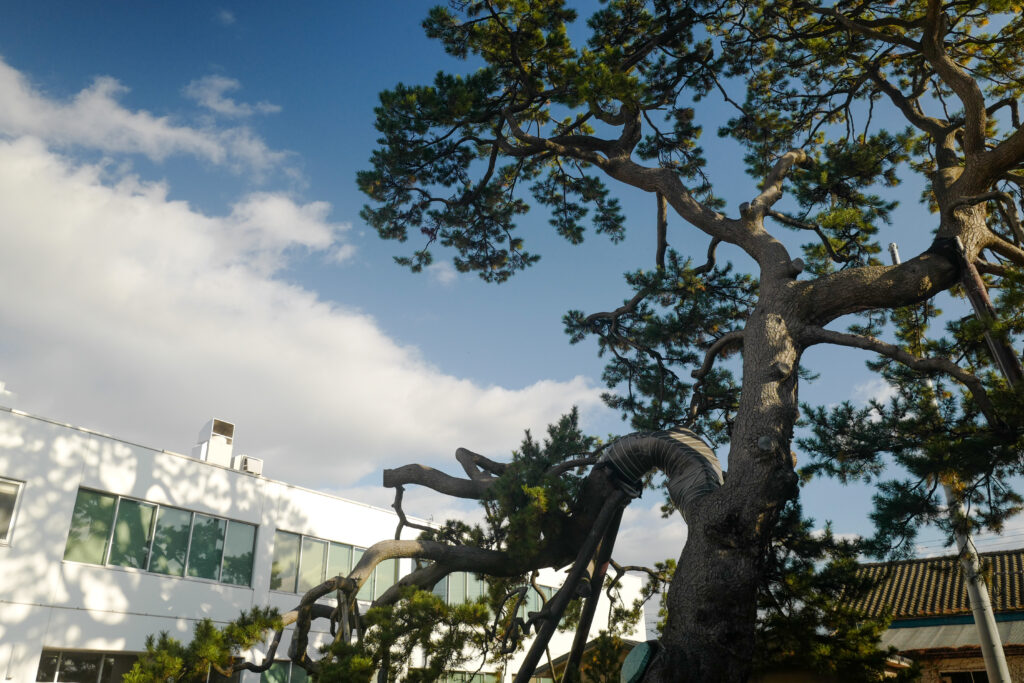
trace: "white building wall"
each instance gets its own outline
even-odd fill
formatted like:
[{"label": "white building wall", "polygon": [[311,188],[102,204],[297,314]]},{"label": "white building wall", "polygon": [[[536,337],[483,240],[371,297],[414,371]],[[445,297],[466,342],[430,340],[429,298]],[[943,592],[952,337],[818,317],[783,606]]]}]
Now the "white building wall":
[{"label": "white building wall", "polygon": [[[393,512],[197,460],[190,457],[133,444],[108,436],[0,407],[0,477],[23,482],[8,543],[0,545],[0,674],[5,680],[34,681],[42,650],[47,649],[142,652],[146,635],[166,631],[180,640],[189,641],[195,621],[205,617],[225,623],[252,606],[273,605],[284,611],[296,606],[298,595],[270,590],[270,569],[275,528],[363,547],[393,536],[398,520]],[[190,577],[170,577],[130,568],[82,564],[63,560],[75,499],[80,486],[257,525],[252,587],[240,587]],[[571,634],[555,634],[550,649],[556,656],[571,647]],[[546,571],[540,583],[560,586],[560,574]],[[639,589],[639,580],[627,576],[626,591],[634,596]],[[606,627],[606,610],[599,608],[594,629]],[[402,575],[411,570],[411,561],[403,559],[398,568]],[[259,677],[246,673],[242,680],[254,682]]]}]

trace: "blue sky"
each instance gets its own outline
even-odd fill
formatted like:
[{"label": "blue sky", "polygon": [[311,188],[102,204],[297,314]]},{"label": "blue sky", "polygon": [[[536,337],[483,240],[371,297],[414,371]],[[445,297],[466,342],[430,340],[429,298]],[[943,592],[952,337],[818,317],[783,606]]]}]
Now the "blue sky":
[{"label": "blue sky", "polygon": [[[567,309],[610,310],[629,296],[620,274],[652,263],[654,200],[636,192],[620,193],[630,218],[629,238],[619,247],[593,236],[577,248],[554,238],[541,211],[520,222],[529,248],[544,254],[540,264],[501,287],[458,274],[444,262],[415,277],[390,262],[403,247],[382,241],[362,223],[354,173],[366,167],[374,145],[373,112],[378,92],[399,82],[425,83],[440,69],[465,70],[421,34],[420,23],[431,2],[82,3],[39,0],[7,6],[0,31],[0,283],[0,403],[170,450],[188,453],[196,430],[212,415],[237,423],[238,450],[266,459],[266,475],[386,505],[378,485],[381,468],[415,460],[449,468],[458,445],[504,457],[528,426],[536,431],[576,404],[591,431],[602,434],[629,430],[599,402],[601,363],[590,344],[568,345],[560,320]],[[805,359],[823,378],[802,388],[803,399],[817,403],[859,400],[884,392],[863,367],[864,354],[814,350]],[[626,517],[625,560],[676,555],[684,530],[657,518],[657,496],[647,495]],[[817,519],[835,518],[839,532],[866,532],[867,491],[823,482],[807,490],[805,506]],[[709,172],[733,207],[753,195],[754,183],[741,175],[736,148],[712,136],[725,114],[721,109],[706,119]],[[900,239],[905,256],[928,244],[915,187],[896,217],[918,227]],[[670,243],[702,260],[707,241],[678,220],[670,220]],[[444,517],[452,503],[420,497],[418,515]],[[745,264],[741,255],[723,249],[719,257]]]}]

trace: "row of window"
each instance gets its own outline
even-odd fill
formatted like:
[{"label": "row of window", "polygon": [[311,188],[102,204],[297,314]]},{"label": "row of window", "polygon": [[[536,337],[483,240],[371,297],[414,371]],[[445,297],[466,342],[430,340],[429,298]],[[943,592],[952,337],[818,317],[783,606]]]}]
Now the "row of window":
[{"label": "row of window", "polygon": [[86,489],[79,489],[64,556],[65,560],[94,564],[130,567],[173,576],[186,576],[245,586],[251,585],[256,529],[255,525]]},{"label": "row of window", "polygon": [[[82,488],[78,492],[64,556],[65,560],[92,564],[130,567],[172,576],[186,576],[245,586],[251,585],[256,531],[256,525]],[[347,575],[363,556],[365,549],[290,532],[275,531],[270,589],[301,594],[332,576]],[[359,600],[374,601],[398,580],[398,562],[394,558],[380,562],[357,596]],[[0,506],[3,500],[5,480],[0,479]],[[0,507],[0,523],[5,518]]]},{"label": "row of window", "polygon": [[[124,675],[130,671],[137,658],[136,654],[44,650],[41,659],[36,678],[36,682],[83,683],[120,683]],[[207,683],[236,683],[241,680],[238,672],[229,679],[211,670],[207,676]]]},{"label": "row of window", "polygon": [[[433,589],[433,593],[450,605],[461,604],[475,601],[486,594],[486,584],[484,579],[478,575],[464,572],[453,572],[437,583]],[[537,586],[543,594],[543,601],[540,594],[533,588],[529,588],[519,611],[519,616],[525,620],[529,612],[536,612],[540,610],[543,604],[553,596],[554,589],[547,586]]]},{"label": "row of window", "polygon": [[[274,539],[274,546],[270,589],[288,592],[303,593],[331,577],[348,574],[363,556],[364,550],[350,545],[283,531],[276,531]],[[378,598],[398,580],[398,564],[396,560],[390,559],[381,562],[377,565],[372,576],[366,581],[357,596],[359,600],[371,601]]]}]

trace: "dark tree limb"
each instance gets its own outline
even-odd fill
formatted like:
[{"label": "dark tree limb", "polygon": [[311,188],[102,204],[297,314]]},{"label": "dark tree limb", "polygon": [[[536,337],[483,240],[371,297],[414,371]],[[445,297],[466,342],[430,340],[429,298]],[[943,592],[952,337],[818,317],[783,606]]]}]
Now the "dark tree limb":
[{"label": "dark tree limb", "polygon": [[475,481],[489,482],[496,476],[500,476],[507,468],[507,464],[495,461],[475,452],[460,447],[456,451],[455,457],[469,477]]},{"label": "dark tree limb", "polygon": [[744,330],[734,330],[723,335],[713,342],[706,352],[705,356],[700,368],[696,369],[691,372],[691,377],[697,380],[703,380],[711,369],[715,361],[720,354],[728,350],[742,346],[744,335]]},{"label": "dark tree limb", "polygon": [[418,484],[453,497],[479,500],[483,497],[493,480],[478,480],[457,478],[430,467],[417,464],[412,464],[393,469],[386,469],[383,473],[383,486],[392,488],[409,484]]},{"label": "dark tree limb", "polygon": [[809,345],[826,343],[872,351],[892,359],[920,372],[941,372],[952,377],[969,389],[982,413],[992,426],[1003,424],[980,379],[947,358],[921,358],[913,355],[898,346],[867,336],[839,332],[816,327],[806,329],[802,339]]}]

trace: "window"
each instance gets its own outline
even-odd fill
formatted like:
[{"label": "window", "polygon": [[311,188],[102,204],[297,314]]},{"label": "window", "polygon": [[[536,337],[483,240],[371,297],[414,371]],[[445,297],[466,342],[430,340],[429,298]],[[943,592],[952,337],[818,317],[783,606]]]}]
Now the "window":
[{"label": "window", "polygon": [[448,604],[453,605],[474,601],[486,594],[486,586],[483,578],[464,572],[453,572],[434,586],[433,592]]},{"label": "window", "polygon": [[498,683],[499,680],[496,674],[485,672],[476,673],[470,672],[453,672],[441,679],[445,683]]},{"label": "window", "polygon": [[[482,577],[464,572],[453,572],[436,584],[432,592],[448,604],[453,605],[475,601],[487,595],[486,582]],[[525,620],[530,612],[536,612],[540,610],[543,603],[539,594],[532,587],[528,587],[526,595],[519,611],[519,616]],[[554,594],[554,589],[546,586],[537,586],[544,595],[544,601],[549,600]]]},{"label": "window", "polygon": [[11,535],[17,502],[21,490],[22,484],[16,481],[0,478],[0,544],[5,544],[9,543]]},{"label": "window", "polygon": [[307,683],[308,679],[308,675],[305,670],[289,661],[276,661],[269,669],[261,674],[260,683]]},{"label": "window", "polygon": [[[275,531],[270,588],[274,590],[303,593],[318,585],[330,577],[348,574],[361,558],[365,551],[349,545],[284,531]],[[358,600],[371,601],[379,597],[397,581],[398,565],[396,559],[389,559],[378,564],[373,573],[357,594]]]},{"label": "window", "polygon": [[940,679],[942,683],[988,683],[988,679],[986,671],[982,670],[976,671],[946,672],[940,673]]},{"label": "window", "polygon": [[246,586],[251,584],[256,527],[254,525],[80,488],[76,501],[64,557],[68,561],[130,567],[172,576],[187,576]]},{"label": "window", "polygon": [[67,652],[44,649],[35,681],[87,683],[119,683],[125,673],[129,672],[137,658],[134,654],[91,652]]},{"label": "window", "polygon": [[[44,650],[41,658],[36,681],[76,683],[120,683],[124,675],[130,672],[138,657],[136,654],[92,652],[80,652],[49,650]],[[207,683],[238,683],[242,680],[240,672],[236,672],[229,678],[210,670],[206,677]]]}]

